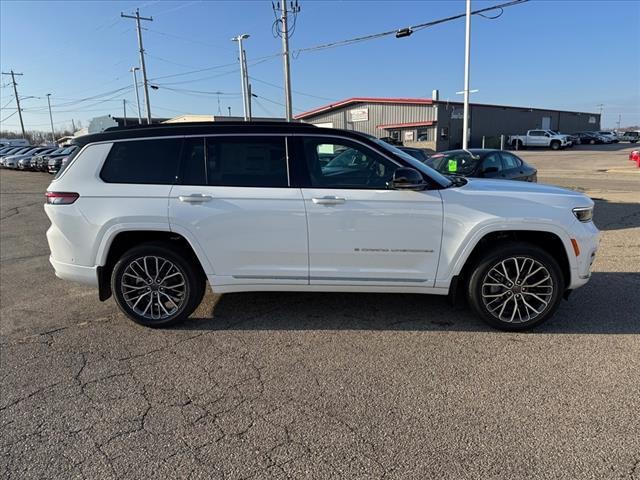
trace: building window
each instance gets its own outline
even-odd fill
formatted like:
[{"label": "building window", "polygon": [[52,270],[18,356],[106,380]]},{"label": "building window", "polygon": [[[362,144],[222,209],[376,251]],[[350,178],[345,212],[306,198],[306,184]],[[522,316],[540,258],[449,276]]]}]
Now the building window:
[{"label": "building window", "polygon": [[417,141],[420,142],[429,142],[434,141],[434,127],[422,127],[417,129]]}]

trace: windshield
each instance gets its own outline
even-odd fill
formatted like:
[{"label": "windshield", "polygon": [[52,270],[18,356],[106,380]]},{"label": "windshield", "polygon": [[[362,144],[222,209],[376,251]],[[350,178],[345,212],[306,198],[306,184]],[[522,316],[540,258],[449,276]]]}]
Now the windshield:
[{"label": "windshield", "polygon": [[60,150],[60,151],[55,153],[65,154],[69,154],[73,152],[74,152],[77,147],[75,146],[72,146],[61,149]]},{"label": "windshield", "polygon": [[460,151],[461,152],[442,153],[433,155],[428,159],[429,165],[440,173],[447,174],[470,175],[475,171],[479,161],[479,158],[474,158],[466,152]]},{"label": "windshield", "polygon": [[451,181],[432,168],[430,167],[394,146],[376,138],[371,138],[376,144],[384,149],[384,150],[389,151],[405,160],[409,165],[435,181],[443,187],[448,187],[452,185]]}]

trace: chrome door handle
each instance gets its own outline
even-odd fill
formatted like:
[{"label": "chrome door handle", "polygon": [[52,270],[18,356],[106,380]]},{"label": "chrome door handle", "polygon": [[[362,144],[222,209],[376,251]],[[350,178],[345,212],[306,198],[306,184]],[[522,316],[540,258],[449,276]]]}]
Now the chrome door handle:
[{"label": "chrome door handle", "polygon": [[207,202],[213,199],[214,198],[210,195],[198,194],[193,194],[189,195],[181,195],[178,197],[181,202],[190,203],[202,203]]},{"label": "chrome door handle", "polygon": [[316,197],[312,198],[312,200],[314,204],[323,205],[336,205],[345,203],[345,198],[333,196],[327,196],[323,197]]}]

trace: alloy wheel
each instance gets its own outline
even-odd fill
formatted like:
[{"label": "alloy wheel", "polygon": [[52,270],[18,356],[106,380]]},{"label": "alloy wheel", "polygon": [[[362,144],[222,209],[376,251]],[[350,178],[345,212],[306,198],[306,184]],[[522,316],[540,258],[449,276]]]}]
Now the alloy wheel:
[{"label": "alloy wheel", "polygon": [[149,320],[164,320],[176,314],[182,307],[188,297],[187,284],[183,273],[173,262],[158,256],[143,256],[134,259],[129,263],[122,274],[121,287],[122,296],[128,307],[138,315]]},{"label": "alloy wheel", "polygon": [[540,262],[530,257],[518,256],[500,260],[489,269],[482,282],[481,293],[483,303],[489,313],[498,320],[509,323],[524,323],[534,320],[544,312],[552,300],[555,288],[552,276],[548,269]]}]

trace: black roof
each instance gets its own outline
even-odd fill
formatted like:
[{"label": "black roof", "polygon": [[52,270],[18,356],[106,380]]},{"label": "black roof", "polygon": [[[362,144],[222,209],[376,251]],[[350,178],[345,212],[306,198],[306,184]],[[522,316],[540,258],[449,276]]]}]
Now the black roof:
[{"label": "black roof", "polygon": [[[116,140],[168,136],[177,136],[243,133],[288,133],[304,131],[312,131],[317,133],[319,128],[311,124],[299,122],[265,121],[253,121],[245,122],[226,121],[222,122],[185,122],[165,124],[135,125],[124,127],[111,127],[100,133],[90,134],[74,138],[73,143],[82,146],[91,143]],[[357,132],[346,130],[326,128],[321,128],[323,133],[331,134],[331,133],[354,138],[360,140],[369,139],[367,135]]]}]

